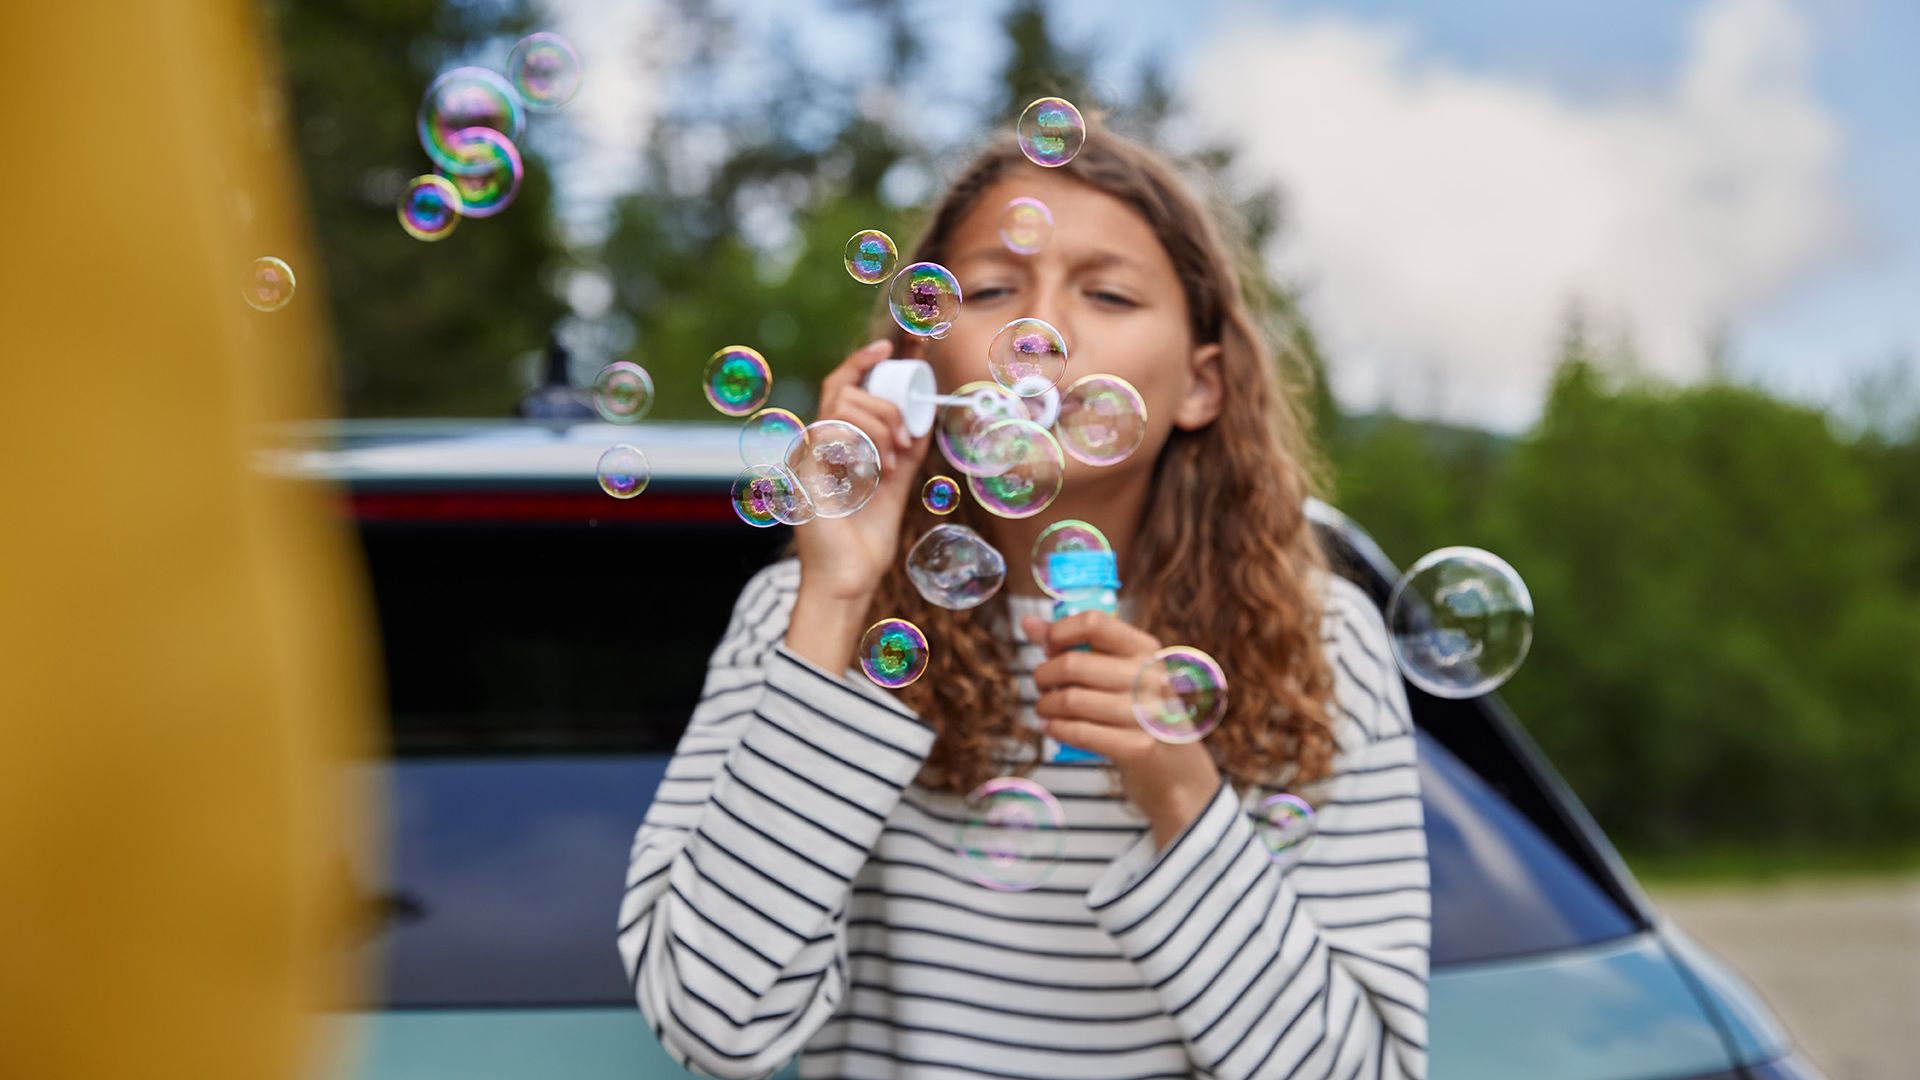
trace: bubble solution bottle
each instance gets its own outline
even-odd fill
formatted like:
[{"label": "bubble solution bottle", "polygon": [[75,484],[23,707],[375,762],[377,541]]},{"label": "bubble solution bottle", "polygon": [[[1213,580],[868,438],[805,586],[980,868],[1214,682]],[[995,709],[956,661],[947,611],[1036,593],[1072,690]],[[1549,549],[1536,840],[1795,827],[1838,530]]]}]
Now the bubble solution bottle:
[{"label": "bubble solution bottle", "polygon": [[[1095,610],[1117,615],[1119,582],[1115,557],[1111,551],[1089,550],[1058,551],[1048,556],[1048,577],[1059,597],[1054,604],[1053,617],[1056,622],[1070,615]],[[1056,741],[1057,751],[1049,760],[1064,763],[1105,761],[1101,755]],[[1090,646],[1081,645],[1073,647],[1080,651],[1090,651]]]}]

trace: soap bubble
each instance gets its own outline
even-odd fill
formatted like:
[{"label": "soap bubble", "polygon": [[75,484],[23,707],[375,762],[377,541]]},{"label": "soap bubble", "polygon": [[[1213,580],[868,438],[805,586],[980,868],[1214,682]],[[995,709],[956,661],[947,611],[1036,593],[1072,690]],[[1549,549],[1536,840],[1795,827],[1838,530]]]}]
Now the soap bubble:
[{"label": "soap bubble", "polygon": [[772,407],[761,409],[749,417],[742,429],[739,442],[741,455],[745,464],[754,465],[784,462],[788,447],[805,426],[797,415],[783,408]]},{"label": "soap bubble", "polygon": [[449,152],[463,165],[458,168],[444,168],[459,195],[461,216],[471,218],[486,218],[500,213],[515,199],[524,175],[524,164],[516,145],[504,134],[487,127],[473,127],[454,132],[448,139]]},{"label": "soap bubble", "polygon": [[958,485],[950,476],[938,475],[929,479],[922,489],[922,505],[931,513],[942,516],[952,513],[959,506],[960,490]]},{"label": "soap bubble", "polygon": [[252,260],[242,290],[243,299],[255,310],[263,312],[276,311],[286,306],[295,293],[296,283],[294,272],[284,260],[270,256],[263,256]]},{"label": "soap bubble", "polygon": [[962,298],[960,286],[952,272],[937,263],[918,262],[901,269],[894,277],[889,296],[891,313],[897,324],[911,334],[926,337],[942,337],[950,328],[960,309]]},{"label": "soap bubble", "polygon": [[987,428],[981,435],[983,460],[988,462],[994,474],[969,476],[968,484],[976,502],[996,516],[1015,519],[1034,516],[1047,508],[1058,495],[1064,483],[1065,460],[1061,447],[1051,432],[1025,418],[1000,421]]},{"label": "soap bubble", "polygon": [[630,499],[644,491],[651,479],[650,465],[645,454],[633,445],[618,444],[605,451],[598,460],[597,475],[600,486],[607,494],[620,499]]},{"label": "soap bubble", "polygon": [[1082,520],[1068,519],[1051,524],[1042,531],[1033,544],[1030,562],[1031,571],[1042,592],[1058,600],[1064,593],[1054,585],[1052,556],[1091,551],[1112,554],[1112,548],[1106,537],[1096,526]]},{"label": "soap bubble", "polygon": [[953,610],[966,610],[989,600],[1003,585],[1006,572],[1005,557],[975,531],[963,525],[948,523],[935,526],[919,539],[909,551],[905,567],[918,592],[931,604]]},{"label": "soap bubble", "polygon": [[749,466],[736,477],[731,493],[734,510],[741,520],[754,527],[763,528],[779,523],[798,525],[811,521],[816,515],[815,507],[790,471],[778,464],[758,464]]},{"label": "soap bubble", "polygon": [[1028,317],[1010,321],[1000,329],[990,344],[988,360],[989,373],[996,383],[1022,398],[1038,397],[1055,386],[1066,371],[1068,356],[1066,343],[1058,330],[1043,320]]},{"label": "soap bubble", "polygon": [[851,237],[846,246],[844,259],[847,271],[855,280],[868,285],[876,285],[886,280],[892,273],[898,258],[898,249],[889,235],[879,230],[862,230]]},{"label": "soap bubble", "polygon": [[1133,711],[1142,728],[1164,743],[1190,743],[1205,738],[1226,714],[1227,684],[1223,670],[1209,654],[1189,646],[1171,646],[1157,651],[1142,667],[1133,685]]},{"label": "soap bubble", "polygon": [[1089,374],[1073,382],[1061,396],[1059,413],[1055,425],[1063,450],[1077,460],[1093,466],[1111,466],[1127,458],[1143,441],[1147,432],[1147,414],[1144,399],[1128,381],[1117,376],[1102,374]]},{"label": "soap bubble", "polygon": [[985,431],[994,424],[1004,420],[1027,418],[1028,414],[1020,398],[991,382],[977,381],[960,386],[953,395],[965,399],[964,404],[942,406],[935,432],[935,440],[944,457],[960,472],[970,476],[987,474],[998,468],[1003,472],[1008,463],[989,461],[985,454],[987,447],[983,439]]},{"label": "soap bubble", "polygon": [[1276,793],[1261,801],[1254,814],[1256,833],[1269,858],[1275,862],[1289,865],[1301,859],[1318,829],[1315,810],[1305,799],[1290,793]]},{"label": "soap bubble", "polygon": [[639,365],[628,361],[618,361],[603,368],[596,377],[593,386],[593,402],[602,418],[613,423],[634,423],[645,417],[654,403],[654,384],[648,372]]},{"label": "soap bubble", "polygon": [[998,224],[1000,236],[1008,249],[1020,255],[1033,255],[1043,248],[1053,234],[1054,220],[1049,207],[1038,199],[1022,196],[1010,200],[1002,210]]},{"label": "soap bubble", "polygon": [[406,188],[398,207],[398,216],[404,230],[416,239],[431,242],[440,240],[451,234],[460,222],[462,198],[452,182],[442,176],[429,174],[415,177]]},{"label": "soap bubble", "polygon": [[528,108],[542,112],[554,111],[566,105],[577,93],[583,80],[583,66],[577,51],[565,37],[551,32],[538,32],[521,39],[510,53],[506,67],[515,89]]},{"label": "soap bubble", "polygon": [[423,96],[417,118],[417,132],[424,150],[437,166],[451,174],[484,173],[491,165],[486,161],[465,161],[453,150],[453,135],[467,128],[482,127],[497,131],[516,144],[524,130],[524,106],[517,92],[500,75],[480,67],[460,67],[437,77]]},{"label": "soap bubble", "polygon": [[875,623],[863,635],[858,648],[860,667],[869,679],[883,688],[900,689],[916,681],[925,671],[929,658],[928,642],[923,632],[913,623],[904,619],[888,618]]},{"label": "soap bubble", "polygon": [[764,404],[771,390],[772,375],[770,365],[759,352],[747,346],[730,345],[714,353],[707,362],[703,378],[703,390],[710,403],[719,411],[729,416],[742,417],[753,413]]},{"label": "soap bubble", "polygon": [[1031,102],[1020,116],[1017,127],[1017,142],[1024,155],[1035,164],[1049,168],[1065,165],[1078,153],[1086,137],[1085,122],[1079,110],[1069,102],[1057,97],[1044,97]]},{"label": "soap bubble", "polygon": [[1481,696],[1499,687],[1520,667],[1530,648],[1533,630],[1533,602],[1524,581],[1506,561],[1487,551],[1469,547],[1451,547],[1435,551],[1419,559],[1397,583],[1389,597],[1387,617],[1395,657],[1404,675],[1420,688],[1438,697],[1460,699]]},{"label": "soap bubble", "polygon": [[1006,776],[987,781],[968,795],[965,812],[956,830],[955,850],[972,878],[988,888],[1009,892],[1028,891],[1044,883],[1062,863],[1065,849],[1065,816],[1057,799],[1040,784],[1024,777]]},{"label": "soap bubble", "polygon": [[808,425],[792,440],[784,462],[813,503],[820,518],[846,518],[864,507],[878,489],[881,476],[880,455],[872,440],[857,426],[846,421],[824,420]]}]

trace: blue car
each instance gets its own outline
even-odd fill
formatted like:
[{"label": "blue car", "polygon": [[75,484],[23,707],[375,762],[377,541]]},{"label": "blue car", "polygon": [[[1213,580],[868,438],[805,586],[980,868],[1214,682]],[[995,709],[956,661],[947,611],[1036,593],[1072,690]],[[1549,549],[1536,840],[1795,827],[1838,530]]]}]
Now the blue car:
[{"label": "blue car", "polygon": [[[785,530],[754,530],[735,519],[726,493],[740,465],[733,426],[371,422],[328,425],[293,433],[270,467],[339,484],[362,539],[380,624],[391,714],[390,758],[364,766],[389,795],[392,839],[388,862],[349,870],[373,917],[363,949],[380,978],[368,1010],[336,1016],[349,1052],[336,1075],[371,1080],[681,1077],[634,1006],[612,939],[629,846],[699,693],[707,658],[747,577],[777,555]],[[1418,733],[1432,884],[1431,1075],[1439,1080],[1705,1078],[1768,1080],[1817,1076],[1755,993],[1652,907],[1599,829],[1497,697],[1450,702],[1408,687]],[[1310,510],[1337,568],[1382,603],[1397,572],[1358,525],[1318,502]],[[637,442],[653,461],[652,486],[632,501],[611,500],[594,485],[594,461],[613,442]]]}]

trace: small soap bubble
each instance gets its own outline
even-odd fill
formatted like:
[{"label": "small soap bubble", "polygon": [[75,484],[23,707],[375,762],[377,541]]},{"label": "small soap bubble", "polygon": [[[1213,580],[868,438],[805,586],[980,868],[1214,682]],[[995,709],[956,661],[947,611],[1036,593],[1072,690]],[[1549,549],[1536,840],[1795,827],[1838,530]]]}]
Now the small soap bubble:
[{"label": "small soap bubble", "polygon": [[651,471],[647,457],[639,448],[625,444],[618,444],[605,451],[599,459],[597,469],[598,483],[607,494],[620,499],[630,499],[644,491],[651,479]]},{"label": "small soap bubble", "polygon": [[915,543],[908,553],[906,566],[911,582],[929,603],[952,610],[965,610],[979,605],[992,597],[1005,584],[1006,564],[1003,555],[976,532],[964,525],[947,523],[933,527]]},{"label": "small soap bubble", "polygon": [[936,263],[918,262],[903,268],[894,276],[889,295],[891,313],[897,324],[909,333],[924,337],[940,337],[947,333],[959,311],[962,299],[960,285],[950,270]]},{"label": "small soap bubble", "polygon": [[935,441],[943,455],[956,470],[969,476],[990,474],[996,467],[1004,471],[1008,463],[988,460],[983,435],[993,424],[1004,420],[1028,418],[1028,412],[1021,399],[994,383],[983,381],[962,384],[953,396],[964,399],[964,403],[942,406],[935,430]]},{"label": "small soap bubble", "polygon": [[942,516],[952,513],[959,506],[960,490],[958,484],[950,476],[938,475],[929,479],[922,489],[922,505],[931,513]]},{"label": "small soap bubble", "polygon": [[1060,332],[1044,320],[1028,317],[1007,322],[998,332],[989,347],[988,371],[996,383],[1022,398],[1036,397],[1055,387],[1066,371],[1068,360],[1067,346]]},{"label": "small soap bubble", "polygon": [[871,439],[857,426],[846,421],[826,420],[807,425],[790,443],[784,462],[811,500],[820,518],[840,518],[850,516],[865,506],[879,488],[881,473],[880,454]]},{"label": "small soap bubble", "polygon": [[996,516],[1015,519],[1030,517],[1043,512],[1059,495],[1065,478],[1065,458],[1059,443],[1050,432],[1028,419],[999,420],[981,434],[983,459],[990,463],[992,475],[976,475],[968,477],[968,486],[976,502]]},{"label": "small soap bubble", "polygon": [[729,416],[744,417],[758,410],[765,402],[771,390],[772,375],[770,365],[759,352],[747,346],[730,345],[714,353],[707,362],[703,379],[703,389],[708,400],[717,410]]},{"label": "small soap bubble", "polygon": [[1117,376],[1091,373],[1073,382],[1062,395],[1055,427],[1064,451],[1081,462],[1096,466],[1113,466],[1131,455],[1147,435],[1147,413],[1144,399],[1128,381]]},{"label": "small soap bubble", "polygon": [[442,74],[430,85],[423,97],[417,116],[417,132],[424,150],[437,166],[453,175],[485,173],[491,166],[489,161],[464,159],[454,151],[453,135],[467,128],[486,127],[499,132],[516,144],[524,131],[525,113],[519,94],[502,76],[480,67],[461,67]]},{"label": "small soap bubble", "polygon": [[263,256],[253,260],[249,267],[242,289],[243,298],[255,311],[272,312],[285,307],[293,297],[296,289],[296,278],[291,268],[282,258]]},{"label": "small soap bubble", "polygon": [[742,521],[757,528],[766,528],[777,524],[800,525],[812,520],[817,514],[809,498],[790,471],[778,464],[755,464],[747,467],[736,478],[731,491],[732,503],[735,511]]},{"label": "small soap bubble", "polygon": [[1022,196],[1010,200],[1002,210],[998,224],[1000,236],[1008,249],[1020,255],[1033,255],[1042,249],[1054,233],[1054,220],[1050,208],[1038,199]]},{"label": "small soap bubble", "polygon": [[900,689],[916,681],[925,672],[929,658],[928,642],[923,632],[913,623],[904,619],[889,618],[878,621],[866,631],[859,644],[859,660],[862,671],[876,684],[886,689]]},{"label": "small soap bubble", "polygon": [[422,241],[435,242],[451,234],[460,222],[462,201],[458,190],[451,181],[442,176],[429,174],[415,177],[409,184],[402,196],[398,208],[399,221],[408,234]]},{"label": "small soap bubble", "polygon": [[771,407],[761,409],[749,417],[742,429],[740,437],[740,452],[745,465],[755,465],[785,462],[788,447],[805,426],[797,415],[783,408]]},{"label": "small soap bubble", "polygon": [[1068,519],[1051,524],[1036,538],[1031,551],[1030,565],[1033,576],[1044,593],[1057,599],[1063,596],[1063,591],[1056,587],[1053,577],[1053,556],[1077,552],[1100,552],[1112,554],[1112,547],[1108,540],[1096,526],[1082,520]]},{"label": "small soap bubble", "polygon": [[634,423],[645,417],[654,404],[654,384],[648,372],[639,365],[628,361],[618,361],[604,367],[596,376],[593,386],[593,402],[601,417],[609,422],[625,424]]},{"label": "small soap bubble", "polygon": [[1065,165],[1078,153],[1086,138],[1085,122],[1079,110],[1069,102],[1057,97],[1042,97],[1030,103],[1020,116],[1017,127],[1017,140],[1020,148],[1027,158],[1037,165],[1050,168]]},{"label": "small soap bubble", "polygon": [[1007,776],[990,780],[969,794],[963,816],[956,829],[955,850],[970,876],[981,885],[1000,891],[1015,892],[1031,890],[1046,882],[1063,862],[1065,846],[1065,816],[1058,800],[1041,785],[1025,777]]},{"label": "small soap bubble", "polygon": [[874,285],[882,283],[892,274],[898,259],[897,247],[889,235],[879,230],[863,230],[850,237],[845,250],[845,266],[850,276],[863,284]]},{"label": "small soap bubble", "polygon": [[1290,793],[1278,793],[1263,799],[1253,814],[1256,833],[1270,860],[1285,865],[1296,863],[1303,855],[1317,831],[1316,812],[1305,799]]},{"label": "small soap bubble", "polygon": [[1397,583],[1388,599],[1387,618],[1395,658],[1405,676],[1418,687],[1438,697],[1457,699],[1476,697],[1498,689],[1520,667],[1530,648],[1533,632],[1533,603],[1528,589],[1516,571],[1502,558],[1475,547],[1448,547],[1420,558]]},{"label": "small soap bubble", "polygon": [[484,218],[496,215],[508,207],[517,195],[524,173],[524,162],[516,146],[505,134],[488,127],[473,127],[454,132],[448,139],[449,152],[460,162],[461,167],[443,167],[459,195],[461,216],[471,218]]},{"label": "small soap bubble", "polygon": [[1164,743],[1190,743],[1205,738],[1225,715],[1227,703],[1227,682],[1223,669],[1209,654],[1189,646],[1172,646],[1159,650],[1143,665],[1134,682],[1132,703],[1135,717],[1143,729]]},{"label": "small soap bubble", "polygon": [[538,32],[521,39],[510,53],[506,67],[515,90],[528,108],[540,112],[554,111],[566,105],[578,93],[583,77],[583,65],[575,47],[565,38],[553,32]]}]

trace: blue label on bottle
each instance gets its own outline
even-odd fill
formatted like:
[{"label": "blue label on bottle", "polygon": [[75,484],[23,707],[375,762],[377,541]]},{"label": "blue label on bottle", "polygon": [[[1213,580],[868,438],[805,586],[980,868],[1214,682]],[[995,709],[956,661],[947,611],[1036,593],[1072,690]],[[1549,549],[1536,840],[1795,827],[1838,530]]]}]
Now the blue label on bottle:
[{"label": "blue label on bottle", "polygon": [[1067,550],[1048,555],[1048,575],[1055,593],[1083,589],[1102,589],[1117,588],[1119,584],[1114,558],[1111,552],[1095,550]]}]

